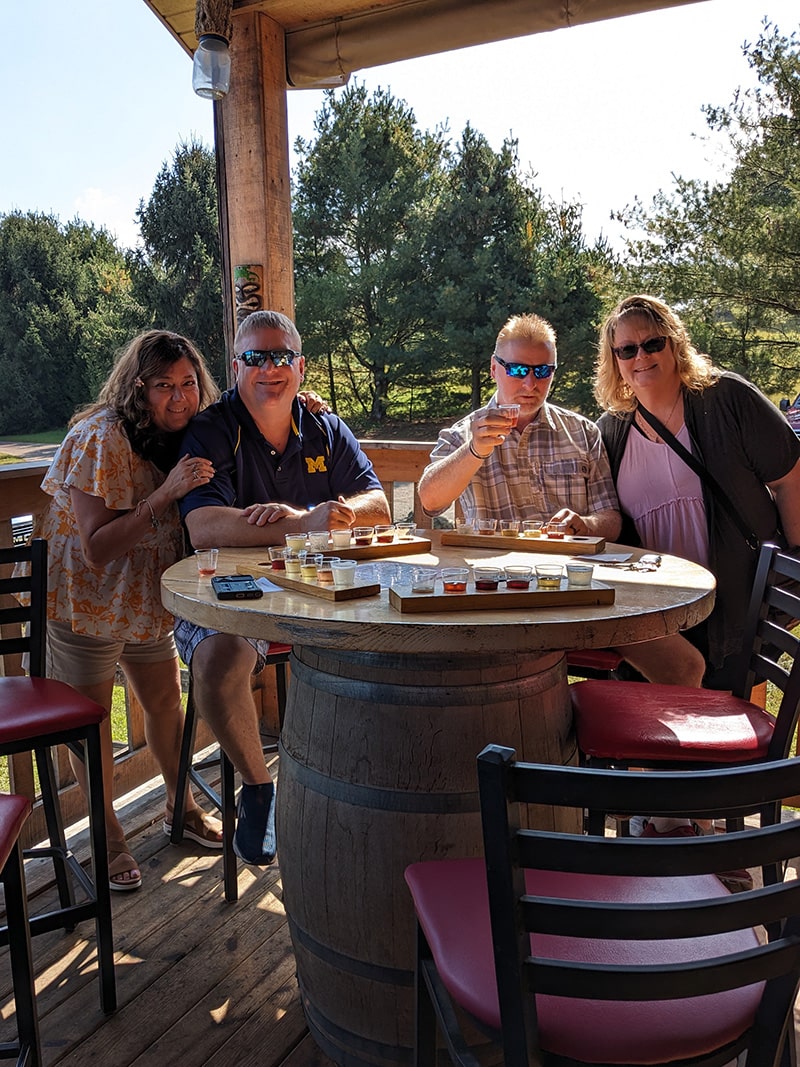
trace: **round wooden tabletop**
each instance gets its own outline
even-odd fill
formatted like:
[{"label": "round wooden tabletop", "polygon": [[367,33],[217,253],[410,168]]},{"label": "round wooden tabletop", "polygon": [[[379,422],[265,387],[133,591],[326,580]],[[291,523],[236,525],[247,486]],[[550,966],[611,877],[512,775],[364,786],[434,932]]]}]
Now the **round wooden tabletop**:
[{"label": "round wooden tabletop", "polygon": [[[716,580],[706,569],[677,557],[663,556],[661,566],[655,571],[637,572],[596,565],[594,579],[615,588],[615,603],[559,607],[533,607],[504,610],[489,609],[405,614],[390,606],[388,588],[382,587],[379,595],[334,603],[303,593],[283,589],[267,592],[258,601],[218,601],[207,578],[199,578],[193,557],[171,566],[162,577],[162,599],[168,610],[191,621],[224,632],[293,644],[377,652],[461,652],[518,651],[532,652],[603,647],[661,637],[698,624],[712,611]],[[446,566],[495,560],[505,564],[555,561],[552,554],[442,546],[436,531],[432,532],[430,553],[393,556],[389,545],[385,559],[376,562],[386,580],[392,577],[390,563]],[[267,549],[237,548],[220,550],[217,575],[233,574],[245,568],[257,576],[270,577]],[[642,552],[608,544],[604,552],[633,552],[634,558]]]}]

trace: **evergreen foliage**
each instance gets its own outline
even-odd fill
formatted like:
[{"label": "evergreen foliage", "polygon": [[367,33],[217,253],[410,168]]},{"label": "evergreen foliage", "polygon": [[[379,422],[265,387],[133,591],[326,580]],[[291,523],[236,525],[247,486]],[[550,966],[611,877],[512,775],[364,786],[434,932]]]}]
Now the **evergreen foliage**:
[{"label": "evergreen foliage", "polygon": [[758,41],[744,46],[744,53],[758,80],[754,88],[737,91],[728,107],[704,107],[708,127],[726,138],[733,164],[728,180],[713,183],[677,177],[672,193],[660,192],[649,209],[638,203],[622,216],[631,227],[639,228],[644,235],[629,242],[629,270],[623,281],[626,289],[638,288],[654,291],[682,308],[695,340],[718,364],[740,372],[768,392],[796,393],[800,372],[800,40],[796,32],[787,37],[765,19]]}]

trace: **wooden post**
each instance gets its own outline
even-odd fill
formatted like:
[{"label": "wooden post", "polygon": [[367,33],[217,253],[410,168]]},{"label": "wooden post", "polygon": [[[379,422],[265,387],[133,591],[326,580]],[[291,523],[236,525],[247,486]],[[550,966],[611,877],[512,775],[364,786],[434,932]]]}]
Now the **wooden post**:
[{"label": "wooden post", "polygon": [[231,42],[231,90],[217,110],[220,118],[217,129],[222,141],[218,146],[224,161],[224,181],[226,193],[229,269],[238,264],[263,264],[262,307],[294,316],[293,259],[284,34],[280,26],[263,13],[248,9],[234,15],[234,29]]}]

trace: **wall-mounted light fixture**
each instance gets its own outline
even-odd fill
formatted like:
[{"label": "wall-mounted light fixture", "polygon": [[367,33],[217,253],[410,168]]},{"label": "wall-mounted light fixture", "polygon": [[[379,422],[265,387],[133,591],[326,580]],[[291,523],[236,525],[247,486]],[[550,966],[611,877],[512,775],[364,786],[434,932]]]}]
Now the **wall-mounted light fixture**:
[{"label": "wall-mounted light fixture", "polygon": [[232,35],[232,0],[196,0],[195,32],[198,38],[198,46],[194,54],[192,84],[196,95],[210,99],[220,99],[228,93],[230,82],[230,55],[228,46]]}]

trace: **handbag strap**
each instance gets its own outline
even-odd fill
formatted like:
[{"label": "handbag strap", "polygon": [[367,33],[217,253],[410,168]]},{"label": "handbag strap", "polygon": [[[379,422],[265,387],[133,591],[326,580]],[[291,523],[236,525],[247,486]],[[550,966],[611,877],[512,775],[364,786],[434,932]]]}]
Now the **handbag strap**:
[{"label": "handbag strap", "polygon": [[638,409],[647,423],[663,440],[699,477],[712,493],[715,499],[738,529],[751,551],[757,551],[760,546],[759,539],[748,528],[729,500],[719,484],[707,468],[650,412],[639,401]]}]

